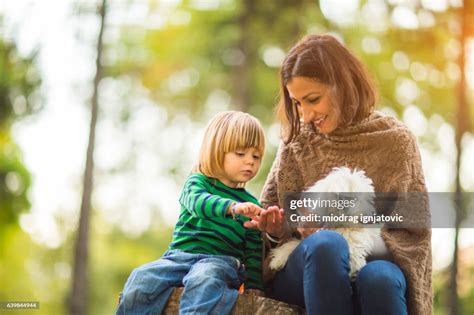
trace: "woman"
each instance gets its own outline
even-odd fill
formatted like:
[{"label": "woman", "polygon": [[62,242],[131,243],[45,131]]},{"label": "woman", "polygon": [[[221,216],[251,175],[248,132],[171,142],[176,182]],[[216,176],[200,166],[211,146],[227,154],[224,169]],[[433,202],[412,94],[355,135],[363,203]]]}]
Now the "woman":
[{"label": "woman", "polygon": [[[283,243],[294,231],[284,222],[282,209],[284,193],[302,191],[324,177],[335,167],[345,166],[364,170],[373,181],[376,192],[426,192],[419,151],[414,137],[405,125],[393,118],[384,116],[374,110],[377,99],[374,85],[361,63],[342,45],[334,37],[312,35],[306,37],[292,48],[284,60],[281,70],[281,100],[277,111],[282,124],[283,141],[262,192],[261,203],[267,210],[262,212],[259,220],[246,223],[247,227],[257,227],[266,233],[273,246]],[[305,307],[309,314],[352,314],[360,311],[364,314],[432,314],[431,265],[431,233],[429,229],[390,229],[386,227],[381,231],[384,242],[380,247],[379,259],[370,261],[359,273],[353,284],[349,277],[349,255],[347,243],[343,237],[333,231],[319,230],[300,231],[305,238],[290,256],[285,267],[275,275],[271,287],[272,296],[277,299]],[[428,203],[421,203],[416,210],[416,215],[429,220]]]}]

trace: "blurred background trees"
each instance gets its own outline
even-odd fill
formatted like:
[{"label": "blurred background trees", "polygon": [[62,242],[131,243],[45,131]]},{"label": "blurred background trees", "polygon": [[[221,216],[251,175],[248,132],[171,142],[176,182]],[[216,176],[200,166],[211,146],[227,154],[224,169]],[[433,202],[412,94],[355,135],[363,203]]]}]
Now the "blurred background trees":
[{"label": "blurred background trees", "polygon": [[[121,289],[132,268],[161,256],[170,239],[172,226],[177,217],[179,191],[196,158],[203,127],[217,111],[232,109],[246,110],[261,119],[267,131],[268,147],[261,172],[248,188],[255,194],[259,194],[279,142],[279,126],[274,120],[273,109],[278,97],[278,69],[288,48],[307,33],[331,33],[345,43],[367,66],[378,82],[380,93],[379,109],[404,121],[419,140],[429,191],[474,191],[474,177],[471,161],[474,157],[473,117],[474,65],[473,0],[415,0],[279,1],[217,0],[169,1],[124,0],[109,2],[103,39],[102,78],[97,84],[98,117],[96,133],[94,188],[92,193],[88,245],[89,304],[87,308],[90,314],[112,313]],[[66,313],[74,262],[74,243],[79,222],[80,199],[87,143],[100,22],[98,11],[102,1],[73,1],[56,4],[24,1],[22,16],[13,4],[0,6],[0,81],[0,251],[0,276],[8,290],[0,292],[0,300],[21,299],[41,301],[41,314]],[[435,314],[470,314],[474,312],[474,288],[471,283],[474,271],[474,237],[467,229],[457,234],[439,229],[434,236]],[[33,32],[42,30],[34,41],[24,33]]]},{"label": "blurred background trees", "polygon": [[[7,41],[0,41],[0,153],[0,197],[0,225],[5,226],[18,223],[19,214],[29,209],[30,205],[27,195],[31,180],[29,172],[23,162],[21,152],[11,135],[10,130],[13,122],[27,115],[33,114],[40,108],[41,104],[38,99],[38,89],[40,82],[38,72],[33,63],[34,57],[24,58],[19,56],[14,43]],[[3,237],[3,228],[0,233],[0,241]]]},{"label": "blurred background trees", "polygon": [[37,69],[34,64],[35,55],[24,57],[19,55],[14,42],[0,38],[0,258],[0,278],[8,287],[8,294],[4,289],[0,294],[0,300],[6,300],[10,293],[23,299],[32,295],[32,288],[34,284],[26,273],[22,272],[21,266],[25,265],[27,256],[30,251],[29,236],[19,228],[19,216],[30,209],[28,194],[31,184],[31,174],[24,163],[22,153],[11,132],[12,123],[29,115],[33,115],[42,107],[38,89],[41,82]]}]

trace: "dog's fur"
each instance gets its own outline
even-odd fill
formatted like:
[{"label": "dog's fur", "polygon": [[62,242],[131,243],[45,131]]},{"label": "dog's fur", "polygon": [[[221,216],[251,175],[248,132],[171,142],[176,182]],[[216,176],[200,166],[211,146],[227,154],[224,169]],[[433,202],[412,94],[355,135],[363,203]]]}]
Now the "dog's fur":
[{"label": "dog's fur", "polygon": [[[305,192],[320,192],[318,193],[331,192],[364,193],[362,198],[357,198],[357,206],[344,213],[348,215],[357,215],[361,213],[365,215],[370,215],[375,213],[374,204],[374,190],[372,180],[366,176],[364,171],[358,170],[351,171],[348,167],[336,168],[326,177],[318,181]],[[354,223],[337,223],[337,227],[325,227],[339,233],[345,238],[348,244],[350,257],[350,274],[351,278],[355,277],[360,269],[366,264],[366,258],[372,251],[378,242],[381,241],[380,226],[375,227],[374,224],[370,227],[360,224],[356,226]],[[269,267],[274,270],[281,270],[285,265],[289,256],[301,241],[294,238],[278,247],[270,251],[271,261]],[[317,209],[319,215],[326,215],[331,214],[332,210],[324,209]]]}]

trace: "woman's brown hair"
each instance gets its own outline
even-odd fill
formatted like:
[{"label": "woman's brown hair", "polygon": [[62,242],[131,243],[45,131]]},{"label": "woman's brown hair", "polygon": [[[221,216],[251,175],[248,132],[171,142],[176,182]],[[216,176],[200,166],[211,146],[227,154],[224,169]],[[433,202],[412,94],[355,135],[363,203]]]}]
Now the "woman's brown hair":
[{"label": "woman's brown hair", "polygon": [[280,100],[277,106],[277,116],[282,124],[282,135],[285,143],[289,143],[299,134],[301,125],[299,112],[290,97],[286,86],[294,76],[307,77],[315,80],[330,87],[332,97],[331,101],[335,112],[338,117],[339,126],[347,126],[360,121],[368,116],[373,110],[377,101],[377,91],[374,83],[364,66],[356,57],[335,38],[329,35],[307,35],[291,49],[284,60],[280,72]]}]

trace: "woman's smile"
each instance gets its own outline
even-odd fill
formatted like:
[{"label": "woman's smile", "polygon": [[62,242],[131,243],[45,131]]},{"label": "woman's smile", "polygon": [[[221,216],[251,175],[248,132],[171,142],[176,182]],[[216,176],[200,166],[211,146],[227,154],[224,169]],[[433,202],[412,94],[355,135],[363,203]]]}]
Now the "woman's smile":
[{"label": "woman's smile", "polygon": [[313,125],[314,123],[315,127],[319,128],[323,125],[326,120],[326,119],[328,116],[329,115],[325,115],[323,116],[322,116],[318,118],[313,120]]}]

